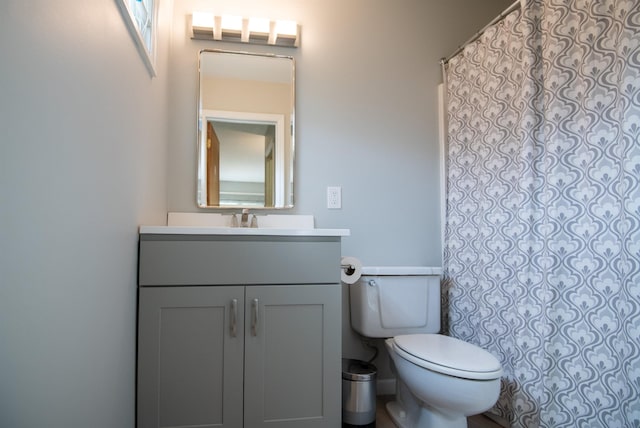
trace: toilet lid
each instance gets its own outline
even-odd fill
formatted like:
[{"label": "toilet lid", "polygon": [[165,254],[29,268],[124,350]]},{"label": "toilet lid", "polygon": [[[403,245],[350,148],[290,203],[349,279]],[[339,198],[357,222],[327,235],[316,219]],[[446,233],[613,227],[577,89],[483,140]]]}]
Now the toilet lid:
[{"label": "toilet lid", "polygon": [[451,337],[435,334],[397,335],[394,340],[400,355],[412,362],[422,367],[448,375],[469,379],[483,380],[500,378],[502,372],[501,365],[493,355],[477,346]]}]

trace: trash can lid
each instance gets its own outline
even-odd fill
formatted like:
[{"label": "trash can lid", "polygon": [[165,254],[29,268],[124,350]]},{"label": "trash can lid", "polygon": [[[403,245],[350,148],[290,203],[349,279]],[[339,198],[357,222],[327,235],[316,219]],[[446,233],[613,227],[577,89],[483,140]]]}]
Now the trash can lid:
[{"label": "trash can lid", "polygon": [[377,368],[372,364],[364,361],[352,359],[346,359],[342,359],[342,378],[347,380],[364,381],[370,381],[376,378]]}]

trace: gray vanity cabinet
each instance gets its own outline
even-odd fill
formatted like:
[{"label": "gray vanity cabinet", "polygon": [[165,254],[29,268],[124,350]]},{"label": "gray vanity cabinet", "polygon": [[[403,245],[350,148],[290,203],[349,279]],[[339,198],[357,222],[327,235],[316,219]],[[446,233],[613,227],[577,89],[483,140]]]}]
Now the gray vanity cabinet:
[{"label": "gray vanity cabinet", "polygon": [[[341,368],[334,365],[341,362],[340,329],[340,285],[303,285],[298,286],[255,286],[246,288],[247,304],[245,309],[247,324],[245,331],[245,358],[244,427],[340,427],[341,409]],[[253,325],[257,301],[257,326],[254,332]]]},{"label": "gray vanity cabinet", "polygon": [[[240,286],[227,287],[144,287],[139,289],[137,417],[139,428],[156,427],[242,427],[243,363],[243,329],[244,288]],[[231,331],[232,301],[238,302],[236,332],[235,337]]]},{"label": "gray vanity cabinet", "polygon": [[137,410],[138,427],[217,427],[246,428],[272,427],[285,428],[338,427],[341,423],[341,289],[339,277],[340,237],[287,238],[258,236],[248,239],[211,236],[141,235],[140,239]]}]

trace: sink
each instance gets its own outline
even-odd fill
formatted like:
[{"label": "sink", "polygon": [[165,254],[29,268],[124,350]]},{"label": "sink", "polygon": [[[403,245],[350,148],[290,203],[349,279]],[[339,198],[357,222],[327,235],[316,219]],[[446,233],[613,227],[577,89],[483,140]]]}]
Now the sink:
[{"label": "sink", "polygon": [[[209,213],[198,213],[168,212],[167,226],[184,226],[207,227],[218,227],[231,228],[232,218],[233,214]],[[260,215],[250,212],[249,217],[256,215],[257,219],[258,228],[298,229],[314,229],[314,218],[310,215]],[[240,213],[236,213],[237,220],[240,221]]]},{"label": "sink", "polygon": [[[183,213],[169,212],[167,226],[140,226],[140,234],[213,235],[277,236],[349,236],[351,232],[347,229],[315,229],[314,224],[314,218],[310,215],[257,215],[258,228],[230,227],[232,214],[208,213]],[[239,220],[240,214],[237,214]]]}]

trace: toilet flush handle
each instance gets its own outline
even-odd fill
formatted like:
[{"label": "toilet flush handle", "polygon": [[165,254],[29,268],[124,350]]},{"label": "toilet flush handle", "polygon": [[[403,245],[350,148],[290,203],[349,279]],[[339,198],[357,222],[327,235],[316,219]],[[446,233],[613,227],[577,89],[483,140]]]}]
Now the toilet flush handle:
[{"label": "toilet flush handle", "polygon": [[372,279],[368,281],[368,285],[372,287],[378,286],[377,285],[376,280]]}]

